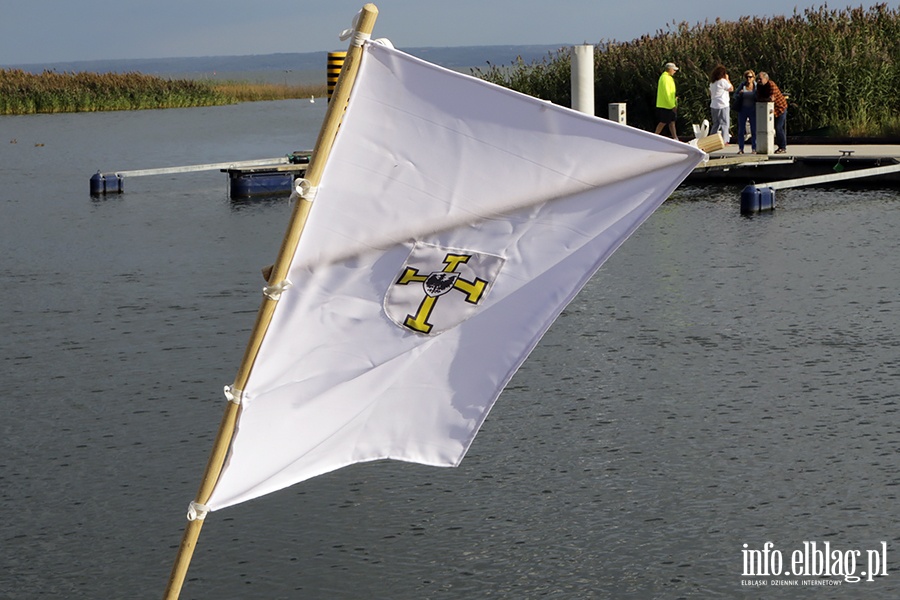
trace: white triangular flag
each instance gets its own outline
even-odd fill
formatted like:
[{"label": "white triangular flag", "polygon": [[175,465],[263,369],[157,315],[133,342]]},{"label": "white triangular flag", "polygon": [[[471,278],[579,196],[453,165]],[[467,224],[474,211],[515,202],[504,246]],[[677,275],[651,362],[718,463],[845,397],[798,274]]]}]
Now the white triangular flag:
[{"label": "white triangular flag", "polygon": [[245,501],[346,465],[387,458],[441,466],[459,464],[498,395],[556,317],[605,260],[660,205],[705,155],[689,145],[550,104],[425,62],[378,44],[366,44],[357,80],[288,276],[292,286],[283,292],[249,378],[227,462],[207,506],[214,510]]}]

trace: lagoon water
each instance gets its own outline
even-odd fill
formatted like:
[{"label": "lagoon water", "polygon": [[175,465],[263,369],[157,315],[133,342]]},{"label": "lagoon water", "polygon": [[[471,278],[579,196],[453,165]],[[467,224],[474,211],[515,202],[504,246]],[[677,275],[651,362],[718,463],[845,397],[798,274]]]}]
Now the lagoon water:
[{"label": "lagoon water", "polygon": [[[653,598],[895,598],[900,597],[900,273],[900,189],[779,190],[777,211],[751,218],[738,215],[739,188],[683,187],[613,256],[557,321],[502,395],[461,467],[447,470],[390,462],[352,466],[260,499],[211,514],[204,527],[182,596],[195,599]],[[0,428],[0,599],[160,598],[224,407],[222,386],[232,381],[259,303],[263,267],[274,260],[290,209],[286,198],[232,202],[222,172],[125,179],[125,194],[91,199],[87,180],[93,172],[266,158],[312,147],[325,109],[322,100],[263,103],[200,109],[0,118],[0,342],[4,379]],[[747,576],[745,558],[772,541],[766,563],[789,571],[805,549],[841,551],[846,571],[866,571],[868,557],[884,557],[886,575],[852,584],[843,577],[766,577]],[[788,585],[810,581],[842,585],[799,590]]]}]

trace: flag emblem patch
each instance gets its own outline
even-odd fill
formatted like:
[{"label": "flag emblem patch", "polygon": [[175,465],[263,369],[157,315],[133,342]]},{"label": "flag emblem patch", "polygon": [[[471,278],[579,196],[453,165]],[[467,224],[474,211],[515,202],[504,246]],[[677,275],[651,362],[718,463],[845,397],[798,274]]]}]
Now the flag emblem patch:
[{"label": "flag emblem patch", "polygon": [[392,321],[405,329],[424,335],[433,335],[448,330],[475,314],[484,301],[504,262],[503,257],[469,250],[452,249],[416,242],[403,267],[386,294],[384,304],[385,312]]}]

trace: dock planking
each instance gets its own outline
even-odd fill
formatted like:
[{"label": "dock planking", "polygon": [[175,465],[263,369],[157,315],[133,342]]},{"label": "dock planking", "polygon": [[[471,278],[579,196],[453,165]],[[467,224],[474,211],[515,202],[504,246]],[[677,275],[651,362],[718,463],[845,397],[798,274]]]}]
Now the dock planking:
[{"label": "dock planking", "polygon": [[[807,178],[822,178],[810,185],[830,183],[825,176],[833,174],[843,174],[839,181],[860,185],[900,185],[900,170],[878,168],[900,165],[900,145],[894,144],[789,144],[785,154],[751,154],[747,146],[748,154],[738,154],[737,146],[732,144],[719,151],[710,154],[710,160],[701,164],[686,178],[686,183],[730,184],[753,183],[764,185],[768,182]],[[850,174],[854,171],[862,171],[856,179]]]}]

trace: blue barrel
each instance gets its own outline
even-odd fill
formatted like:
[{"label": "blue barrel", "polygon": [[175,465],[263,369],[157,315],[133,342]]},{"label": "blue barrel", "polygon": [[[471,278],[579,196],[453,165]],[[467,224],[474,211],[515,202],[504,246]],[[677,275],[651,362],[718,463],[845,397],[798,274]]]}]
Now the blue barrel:
[{"label": "blue barrel", "polygon": [[123,192],[123,180],[121,176],[117,174],[105,175],[98,171],[90,178],[90,193],[93,197],[110,193],[119,193]]},{"label": "blue barrel", "polygon": [[761,187],[759,188],[754,185],[749,185],[741,191],[741,214],[751,214],[763,211],[769,211],[775,209],[775,190],[768,187]]},{"label": "blue barrel", "polygon": [[292,188],[294,178],[294,174],[290,172],[267,171],[257,172],[243,172],[229,171],[230,187],[230,198],[246,198],[254,196],[289,194]]},{"label": "blue barrel", "polygon": [[105,189],[106,193],[119,193],[123,192],[123,182],[122,177],[117,174],[110,175],[105,175]]},{"label": "blue barrel", "polygon": [[96,196],[100,195],[104,193],[104,184],[103,177],[98,170],[90,179],[90,196]]}]

